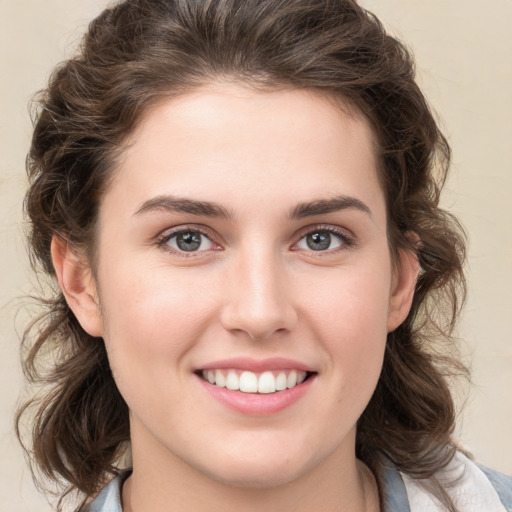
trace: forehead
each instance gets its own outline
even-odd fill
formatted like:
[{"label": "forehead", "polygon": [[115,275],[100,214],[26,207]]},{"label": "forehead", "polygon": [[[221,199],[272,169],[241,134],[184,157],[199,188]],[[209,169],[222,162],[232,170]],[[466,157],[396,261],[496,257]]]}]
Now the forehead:
[{"label": "forehead", "polygon": [[370,196],[365,201],[374,201],[379,191],[373,134],[369,124],[361,115],[338,100],[311,90],[288,90],[264,92],[233,84],[213,84],[179,97],[165,100],[149,109],[128,141],[114,176],[114,187],[121,193],[138,201],[164,193],[208,200],[215,194],[233,202],[226,207],[236,207],[236,199],[242,196],[252,199],[265,194],[268,205],[279,203],[286,198],[301,201],[342,193]]},{"label": "forehead", "polygon": [[134,144],[147,142],[146,135],[153,136],[149,132],[165,125],[167,129],[178,128],[173,135],[178,138],[181,127],[183,137],[188,138],[187,128],[193,128],[197,136],[213,141],[217,135],[224,136],[218,129],[244,128],[237,134],[272,146],[272,141],[277,144],[286,139],[300,140],[304,136],[310,139],[314,135],[325,140],[340,134],[333,127],[349,128],[354,142],[364,145],[371,152],[376,148],[374,135],[370,124],[355,106],[339,97],[316,89],[305,89],[261,90],[242,83],[213,83],[194,89],[186,94],[161,100],[150,106],[143,114],[137,128],[128,139],[127,150]]}]

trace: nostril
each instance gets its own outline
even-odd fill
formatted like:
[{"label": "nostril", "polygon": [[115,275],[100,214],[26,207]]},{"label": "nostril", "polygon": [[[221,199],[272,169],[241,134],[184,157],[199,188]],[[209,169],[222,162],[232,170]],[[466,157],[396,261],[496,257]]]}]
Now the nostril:
[{"label": "nostril", "polygon": [[243,334],[252,340],[266,340],[276,336],[283,336],[291,331],[295,322],[294,320],[295,316],[282,311],[274,311],[267,313],[260,311],[255,311],[245,312],[235,306],[232,311],[227,311],[221,318],[222,325],[227,330],[235,334],[239,335]]}]

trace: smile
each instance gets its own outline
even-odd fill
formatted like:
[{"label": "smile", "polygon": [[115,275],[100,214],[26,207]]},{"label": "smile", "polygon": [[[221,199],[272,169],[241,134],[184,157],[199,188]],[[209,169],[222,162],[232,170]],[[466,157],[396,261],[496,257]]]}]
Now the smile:
[{"label": "smile", "polygon": [[209,369],[200,371],[200,376],[206,381],[215,386],[221,388],[225,388],[231,391],[238,391],[246,393],[271,394],[293,388],[302,383],[309,377],[310,373],[302,370],[289,370],[267,371],[259,373],[245,370],[245,371],[233,369]]}]

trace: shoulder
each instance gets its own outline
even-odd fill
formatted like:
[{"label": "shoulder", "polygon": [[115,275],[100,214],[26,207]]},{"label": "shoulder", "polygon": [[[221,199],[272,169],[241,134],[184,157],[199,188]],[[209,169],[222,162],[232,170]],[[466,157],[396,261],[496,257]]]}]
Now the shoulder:
[{"label": "shoulder", "polygon": [[123,483],[131,473],[130,471],[125,471],[121,473],[107,484],[93,501],[82,510],[79,512],[122,512],[121,492]]},{"label": "shoulder", "polygon": [[[460,512],[512,512],[512,477],[508,476],[475,463],[458,451],[450,464],[440,473],[436,475],[437,480],[441,483],[458,508]],[[428,485],[425,481],[414,479],[396,470],[391,464],[385,463],[382,476],[383,498],[385,512],[439,512],[439,504],[426,489]]]}]

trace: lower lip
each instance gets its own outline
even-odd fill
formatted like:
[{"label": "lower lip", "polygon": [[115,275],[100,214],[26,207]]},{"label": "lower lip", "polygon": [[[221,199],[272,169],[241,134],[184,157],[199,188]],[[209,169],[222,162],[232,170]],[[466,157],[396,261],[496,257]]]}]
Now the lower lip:
[{"label": "lower lip", "polygon": [[306,393],[315,377],[312,374],[306,381],[292,388],[285,390],[267,394],[251,393],[246,393],[238,391],[234,391],[219,387],[209,383],[198,376],[199,381],[205,390],[214,398],[231,409],[243,414],[253,416],[268,416],[279,412],[291,406],[295,403]]}]

